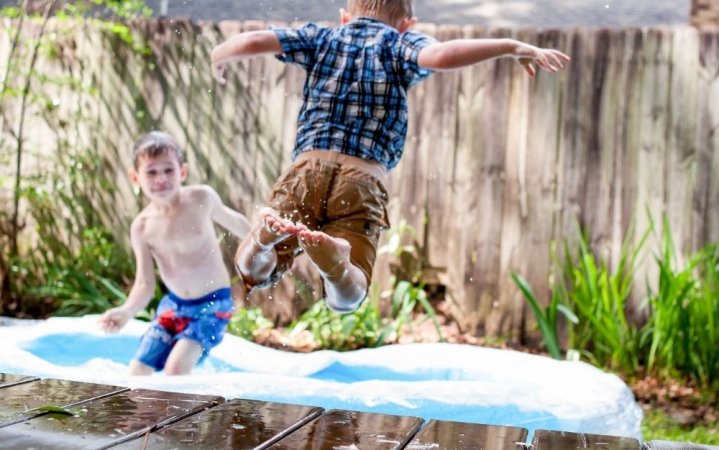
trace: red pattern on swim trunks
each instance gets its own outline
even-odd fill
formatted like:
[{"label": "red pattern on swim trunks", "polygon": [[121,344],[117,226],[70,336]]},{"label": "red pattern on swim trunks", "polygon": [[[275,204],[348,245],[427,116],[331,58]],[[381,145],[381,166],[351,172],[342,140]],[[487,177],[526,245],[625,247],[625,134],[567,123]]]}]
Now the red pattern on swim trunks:
[{"label": "red pattern on swim trunks", "polygon": [[177,317],[174,311],[168,310],[161,314],[158,318],[158,324],[166,330],[173,335],[177,334],[181,332],[189,325],[190,319],[186,317]]}]

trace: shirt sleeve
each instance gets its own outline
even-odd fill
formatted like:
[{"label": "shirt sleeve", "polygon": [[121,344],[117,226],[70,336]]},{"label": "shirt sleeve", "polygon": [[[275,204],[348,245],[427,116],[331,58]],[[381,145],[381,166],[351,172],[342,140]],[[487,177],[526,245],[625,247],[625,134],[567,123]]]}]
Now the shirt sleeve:
[{"label": "shirt sleeve", "polygon": [[405,82],[408,87],[418,83],[432,74],[431,70],[420,67],[417,62],[419,53],[424,47],[437,42],[434,38],[418,32],[410,31],[401,34],[400,43],[401,52],[400,57],[405,78]]},{"label": "shirt sleeve", "polygon": [[315,24],[311,22],[299,28],[272,27],[271,29],[276,35],[282,47],[282,53],[274,56],[280,61],[301,66],[307,69],[311,68],[315,62],[315,57],[316,41],[322,33],[323,28],[319,27]]}]

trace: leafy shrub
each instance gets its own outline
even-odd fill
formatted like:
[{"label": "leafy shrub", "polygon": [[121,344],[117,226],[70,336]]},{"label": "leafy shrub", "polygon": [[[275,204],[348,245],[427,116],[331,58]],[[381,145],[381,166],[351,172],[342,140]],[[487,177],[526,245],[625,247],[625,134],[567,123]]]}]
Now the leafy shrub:
[{"label": "leafy shrub", "polygon": [[657,372],[661,376],[692,376],[700,385],[712,387],[719,392],[719,296],[719,244],[710,245],[690,256],[684,264],[680,264],[668,224],[665,220],[661,254],[656,256],[659,273],[657,289],[650,289],[648,301],[650,315],[645,331],[649,345],[647,360],[647,370]]},{"label": "leafy shrub", "polygon": [[[82,78],[80,71],[69,71],[60,75],[45,68],[55,64],[62,65],[66,63],[59,49],[72,48],[75,40],[73,27],[48,32],[46,26],[52,14],[60,19],[89,17],[96,12],[101,19],[94,21],[108,34],[117,38],[134,51],[144,53],[147,49],[131,39],[128,27],[114,19],[148,15],[148,10],[142,0],[80,0],[73,2],[22,2],[22,7],[2,8],[0,15],[13,18],[6,30],[10,41],[5,72],[0,78],[0,162],[4,170],[0,174],[0,233],[0,314],[44,316],[58,307],[61,314],[79,314],[99,311],[124,298],[122,290],[131,272],[126,253],[106,227],[122,224],[113,198],[116,161],[98,151],[96,138],[82,135],[80,123],[97,124],[97,114],[79,101],[68,114],[60,108],[62,94],[67,91],[89,96],[97,95],[96,87]],[[34,148],[28,136],[34,124],[43,124],[53,131],[51,152]],[[103,265],[103,257],[111,257],[112,261]]]},{"label": "leafy shrub", "polygon": [[248,340],[252,340],[256,331],[260,329],[272,328],[275,324],[263,315],[260,307],[251,307],[249,308],[242,308],[235,312],[228,326],[228,332]]},{"label": "leafy shrub", "polygon": [[563,273],[552,284],[552,298],[547,307],[542,308],[526,281],[516,273],[512,275],[538,321],[547,349],[553,357],[560,358],[557,311],[562,311],[567,318],[568,348],[578,350],[584,358],[596,365],[621,371],[626,375],[640,375],[643,370],[648,374],[663,377],[692,378],[697,384],[719,393],[719,269],[719,244],[709,245],[687,257],[683,265],[676,251],[668,221],[664,219],[660,251],[653,260],[659,269],[656,286],[648,285],[648,296],[642,307],[648,311],[648,321],[643,325],[633,322],[626,315],[626,302],[631,293],[636,266],[648,236],[655,228],[653,222],[636,244],[624,243],[619,262],[615,270],[609,269],[608,264],[592,255],[585,237],[581,234],[574,254],[565,240],[565,258],[555,263]]},{"label": "leafy shrub", "polygon": [[[290,336],[306,330],[310,331],[316,344],[321,348],[344,351],[360,348],[381,346],[398,337],[405,326],[412,327],[413,312],[420,307],[434,324],[440,340],[443,338],[435,312],[429,301],[421,279],[425,261],[417,240],[415,230],[403,219],[397,227],[388,230],[388,243],[377,251],[381,254],[386,253],[394,256],[395,261],[389,263],[393,273],[391,290],[381,295],[378,286],[374,285],[369,288],[368,296],[355,312],[347,314],[339,314],[328,308],[324,300],[318,301],[290,325]],[[382,316],[380,302],[383,298],[389,298],[389,312],[386,318]],[[410,244],[402,243],[408,237],[412,239]]]},{"label": "leafy shrub", "polygon": [[443,339],[435,313],[428,301],[426,292],[421,287],[405,281],[400,281],[395,283],[390,293],[391,309],[388,317],[383,317],[379,308],[380,296],[378,287],[373,285],[367,298],[356,311],[348,314],[339,314],[329,308],[324,300],[318,301],[290,325],[290,337],[305,330],[310,331],[318,348],[343,351],[369,347],[377,347],[388,343],[399,336],[404,326],[412,326],[412,314],[419,305],[430,319],[434,322],[439,338]]}]

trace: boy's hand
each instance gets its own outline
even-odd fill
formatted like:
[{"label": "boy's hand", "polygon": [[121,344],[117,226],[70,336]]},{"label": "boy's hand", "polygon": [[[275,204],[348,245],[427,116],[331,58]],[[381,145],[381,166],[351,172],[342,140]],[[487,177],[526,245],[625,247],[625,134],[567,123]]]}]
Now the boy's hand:
[{"label": "boy's hand", "polygon": [[123,307],[116,307],[105,312],[98,320],[99,325],[102,330],[108,333],[113,333],[117,332],[128,322],[132,315],[131,312]]},{"label": "boy's hand", "polygon": [[533,78],[536,74],[534,63],[541,68],[554,74],[564,67],[564,63],[570,61],[569,56],[557,50],[552,49],[540,48],[524,43],[518,46],[514,54],[520,64],[524,67],[528,74]]},{"label": "boy's hand", "polygon": [[226,70],[226,63],[220,62],[217,63],[213,62],[212,65],[213,76],[217,82],[222,85],[226,84],[225,72]]}]

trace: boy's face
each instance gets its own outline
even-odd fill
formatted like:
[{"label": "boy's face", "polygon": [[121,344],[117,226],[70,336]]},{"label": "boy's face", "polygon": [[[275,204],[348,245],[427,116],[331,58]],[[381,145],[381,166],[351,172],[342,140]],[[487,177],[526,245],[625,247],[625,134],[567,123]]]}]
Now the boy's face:
[{"label": "boy's face", "polygon": [[178,193],[181,186],[187,177],[188,169],[187,163],[180,165],[176,155],[171,151],[165,151],[155,157],[145,156],[139,158],[137,169],[131,169],[129,173],[130,178],[133,184],[140,187],[143,192],[150,200],[159,201],[167,200],[173,198]]}]

